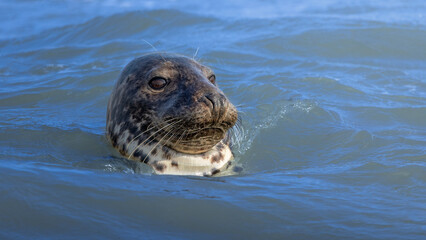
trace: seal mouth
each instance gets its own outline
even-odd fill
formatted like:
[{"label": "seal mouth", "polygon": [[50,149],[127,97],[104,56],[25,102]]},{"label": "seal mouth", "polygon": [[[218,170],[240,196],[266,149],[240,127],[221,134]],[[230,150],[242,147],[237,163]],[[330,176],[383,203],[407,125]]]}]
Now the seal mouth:
[{"label": "seal mouth", "polygon": [[191,154],[198,154],[206,152],[210,150],[219,142],[226,136],[226,132],[223,128],[219,127],[206,127],[206,128],[186,130],[175,134],[163,144],[179,152]]},{"label": "seal mouth", "polygon": [[209,127],[211,128],[205,128],[194,131],[187,134],[187,136],[181,141],[189,141],[200,140],[204,139],[205,140],[212,139],[212,140],[216,138],[215,137],[219,138],[215,140],[219,140],[224,138],[222,136],[226,135],[225,134],[225,131],[221,128],[213,127]]}]

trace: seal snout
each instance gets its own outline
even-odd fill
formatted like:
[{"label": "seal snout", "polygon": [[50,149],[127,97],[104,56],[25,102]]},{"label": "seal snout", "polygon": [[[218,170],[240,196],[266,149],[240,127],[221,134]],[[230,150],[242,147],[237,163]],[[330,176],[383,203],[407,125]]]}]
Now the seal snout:
[{"label": "seal snout", "polygon": [[179,122],[178,132],[174,133],[173,136],[166,140],[164,144],[177,151],[192,154],[197,154],[206,152],[210,150],[223,139],[224,139],[228,130],[236,123],[237,117],[237,112],[235,108],[217,87],[202,82],[198,82],[198,88],[194,91],[184,91],[171,107],[163,110],[165,114],[161,117],[164,119],[174,119],[174,121]]},{"label": "seal snout", "polygon": [[217,93],[207,93],[204,97],[204,101],[209,108],[210,109],[211,117],[212,122],[217,124],[221,122],[225,116],[228,108],[229,108],[229,103],[225,96],[221,94]]}]

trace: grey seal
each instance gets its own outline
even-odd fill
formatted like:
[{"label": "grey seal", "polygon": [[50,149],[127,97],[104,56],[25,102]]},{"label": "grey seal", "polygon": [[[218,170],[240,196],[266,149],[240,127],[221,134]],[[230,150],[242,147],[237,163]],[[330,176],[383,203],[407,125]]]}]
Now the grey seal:
[{"label": "grey seal", "polygon": [[216,82],[216,76],[210,68],[201,64],[193,59],[182,55],[167,53],[151,53],[133,60],[124,67],[113,89],[108,103],[106,127],[106,136],[111,143],[124,157],[151,165],[157,174],[194,175],[213,175],[230,165],[233,155],[230,148],[229,129],[235,125],[238,115],[236,108],[219,88]]}]

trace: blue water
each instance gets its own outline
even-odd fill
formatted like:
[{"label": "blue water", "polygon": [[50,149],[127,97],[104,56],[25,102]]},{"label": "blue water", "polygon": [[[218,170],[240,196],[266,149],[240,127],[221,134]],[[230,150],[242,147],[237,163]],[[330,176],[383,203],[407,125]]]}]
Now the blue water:
[{"label": "blue water", "polygon": [[[426,239],[426,3],[422,1],[359,1],[353,2],[332,0],[264,1],[210,1],[201,3],[194,1],[17,1],[5,0],[0,3],[0,142],[0,239],[336,239]],[[155,175],[147,166],[123,159],[104,137],[107,102],[114,83],[123,67],[133,58],[158,50],[192,56],[215,71],[218,84],[240,111],[243,129],[235,139],[234,155],[243,172],[233,176],[209,178]]]}]

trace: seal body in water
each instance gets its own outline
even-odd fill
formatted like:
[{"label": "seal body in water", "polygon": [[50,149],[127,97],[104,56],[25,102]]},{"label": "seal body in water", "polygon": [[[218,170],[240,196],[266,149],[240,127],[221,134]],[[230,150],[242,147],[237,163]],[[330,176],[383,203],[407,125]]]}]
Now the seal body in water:
[{"label": "seal body in water", "polygon": [[151,165],[156,173],[186,175],[214,175],[226,167],[233,156],[229,146],[228,130],[237,122],[237,111],[217,85],[213,71],[190,58],[176,54],[154,53],[137,58],[130,62],[123,70],[113,90],[108,103],[106,130],[107,137],[112,144],[120,153],[128,158]]}]

